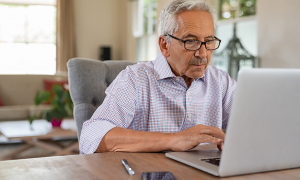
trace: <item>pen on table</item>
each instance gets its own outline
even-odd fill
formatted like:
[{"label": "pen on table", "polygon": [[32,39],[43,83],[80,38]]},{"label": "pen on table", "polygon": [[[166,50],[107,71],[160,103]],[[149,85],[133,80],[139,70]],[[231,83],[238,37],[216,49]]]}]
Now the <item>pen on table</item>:
[{"label": "pen on table", "polygon": [[129,165],[126,159],[122,159],[122,163],[126,169],[129,174],[130,175],[136,174],[135,173],[131,167]]}]

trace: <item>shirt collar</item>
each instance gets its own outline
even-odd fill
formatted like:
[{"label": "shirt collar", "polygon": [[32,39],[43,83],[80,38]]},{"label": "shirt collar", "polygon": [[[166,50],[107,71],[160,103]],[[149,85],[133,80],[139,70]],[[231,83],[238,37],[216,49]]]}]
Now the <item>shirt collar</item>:
[{"label": "shirt collar", "polygon": [[[166,57],[164,57],[160,52],[159,54],[155,60],[154,65],[154,69],[156,73],[156,79],[158,80],[172,77],[176,77],[174,73],[173,73],[169,64],[167,61]],[[205,82],[206,78],[206,75],[208,71],[209,66],[208,66],[204,73],[202,77],[200,77],[194,81],[196,81],[201,80]]]},{"label": "shirt collar", "polygon": [[167,78],[172,77],[176,77],[172,71],[170,65],[168,63],[166,58],[160,53],[157,57],[154,63],[154,69],[156,73],[156,79],[158,80]]},{"label": "shirt collar", "polygon": [[201,80],[204,82],[206,81],[206,75],[208,71],[209,65],[205,70],[202,77],[200,77],[197,79],[196,80],[196,81]]}]

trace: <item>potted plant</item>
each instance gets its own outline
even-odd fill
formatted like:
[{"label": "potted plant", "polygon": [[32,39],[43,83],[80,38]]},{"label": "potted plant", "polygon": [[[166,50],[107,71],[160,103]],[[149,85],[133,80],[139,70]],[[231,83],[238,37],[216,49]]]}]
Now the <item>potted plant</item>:
[{"label": "potted plant", "polygon": [[[73,104],[70,96],[69,91],[65,91],[62,87],[63,86],[55,85],[53,87],[53,96],[51,100],[51,108],[48,110],[43,110],[41,115],[40,116],[47,120],[49,122],[51,122],[54,127],[60,126],[61,122],[65,117],[69,117],[73,112]],[[45,91],[41,92],[38,91],[35,96],[35,97],[34,101],[36,106],[38,106],[46,102],[51,98],[51,94],[49,91]],[[36,119],[36,116],[31,116],[29,120],[31,124],[34,119]]]}]

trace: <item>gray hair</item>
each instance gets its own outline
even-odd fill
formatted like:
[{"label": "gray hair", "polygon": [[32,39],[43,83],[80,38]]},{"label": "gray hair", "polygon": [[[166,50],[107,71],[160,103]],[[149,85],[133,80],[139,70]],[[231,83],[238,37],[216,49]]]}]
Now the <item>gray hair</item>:
[{"label": "gray hair", "polygon": [[[214,7],[207,4],[205,1],[201,0],[174,0],[165,6],[165,7],[161,12],[159,20],[160,20],[158,31],[159,35],[173,34],[174,33],[178,31],[179,27],[179,26],[176,20],[178,14],[182,13],[182,12],[194,10],[199,11],[206,11],[211,14],[213,21],[214,24],[214,28],[216,28],[216,22],[217,18],[216,11]],[[167,42],[170,43],[170,37],[166,37]]]}]

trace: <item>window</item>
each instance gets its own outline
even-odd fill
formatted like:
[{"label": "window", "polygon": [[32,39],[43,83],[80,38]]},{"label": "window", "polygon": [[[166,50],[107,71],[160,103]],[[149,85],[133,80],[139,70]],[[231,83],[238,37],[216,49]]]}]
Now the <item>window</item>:
[{"label": "window", "polygon": [[[257,56],[257,32],[256,9],[256,0],[218,0],[219,5],[218,8],[218,17],[217,28],[215,32],[216,36],[222,40],[220,48],[215,51],[214,54],[215,55],[221,52],[227,45],[233,36],[233,31],[234,23],[236,23],[236,34],[239,39],[244,47],[248,52],[254,56]],[[228,62],[224,62],[223,60],[218,60],[217,58],[213,58],[212,64],[218,68],[223,70],[228,71]],[[246,68],[250,68],[249,63],[242,63],[239,67]],[[255,64],[257,67],[257,62]]]},{"label": "window", "polygon": [[[27,4],[22,2],[21,0],[15,0],[15,4],[2,3],[0,2],[0,74],[55,74],[56,70],[56,8],[53,4],[51,5]],[[21,1],[23,4],[17,4]]]},{"label": "window", "polygon": [[136,13],[136,14],[133,15],[133,33],[136,39],[136,60],[139,61],[147,61],[154,60],[156,57],[158,53],[157,36],[155,32],[156,31],[157,21],[157,14],[156,10],[157,6],[157,0],[139,0],[134,2],[134,9]]},{"label": "window", "polygon": [[236,18],[237,17],[241,17],[254,16],[256,13],[256,0],[219,0],[219,7],[218,12],[219,10],[218,16],[219,20],[230,19]]}]

